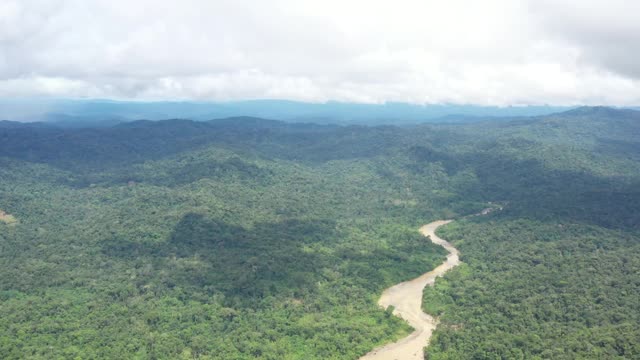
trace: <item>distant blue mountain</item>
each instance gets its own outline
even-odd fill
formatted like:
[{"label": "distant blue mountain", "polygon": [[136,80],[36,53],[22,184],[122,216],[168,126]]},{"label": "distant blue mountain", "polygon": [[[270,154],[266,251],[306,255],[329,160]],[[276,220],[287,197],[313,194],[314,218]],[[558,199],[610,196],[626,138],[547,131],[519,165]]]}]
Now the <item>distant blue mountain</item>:
[{"label": "distant blue mountain", "polygon": [[441,105],[420,105],[401,103],[367,104],[333,102],[321,103],[310,103],[281,100],[260,100],[225,102],[143,102],[99,100],[0,99],[0,119],[23,121],[35,121],[50,122],[78,126],[84,122],[99,122],[107,124],[138,119],[156,120],[174,118],[181,118],[199,120],[244,116],[276,119],[291,122],[303,122],[349,124],[405,124],[429,122],[471,122],[488,118],[503,117],[538,116],[569,110],[572,107],[542,106],[521,106],[503,107],[445,104]]}]

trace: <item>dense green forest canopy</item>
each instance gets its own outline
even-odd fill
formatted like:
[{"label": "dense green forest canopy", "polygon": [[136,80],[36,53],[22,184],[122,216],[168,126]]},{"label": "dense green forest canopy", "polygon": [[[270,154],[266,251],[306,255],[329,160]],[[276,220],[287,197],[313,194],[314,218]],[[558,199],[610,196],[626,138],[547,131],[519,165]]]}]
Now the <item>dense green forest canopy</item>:
[{"label": "dense green forest canopy", "polygon": [[408,326],[375,305],[383,288],[434,268],[444,258],[444,250],[427,242],[416,229],[431,220],[463,217],[496,202],[505,208],[488,216],[457,221],[441,230],[460,250],[465,264],[425,290],[425,310],[443,317],[426,355],[432,359],[518,359],[630,358],[639,357],[640,269],[640,112],[602,108],[581,108],[564,113],[541,117],[462,124],[419,125],[410,127],[297,124],[253,118],[235,118],[203,122],[185,120],[139,121],[98,128],[60,128],[39,124],[0,122],[0,211],[14,220],[0,222],[0,352],[3,358],[49,358],[355,359],[379,345],[409,334]]}]

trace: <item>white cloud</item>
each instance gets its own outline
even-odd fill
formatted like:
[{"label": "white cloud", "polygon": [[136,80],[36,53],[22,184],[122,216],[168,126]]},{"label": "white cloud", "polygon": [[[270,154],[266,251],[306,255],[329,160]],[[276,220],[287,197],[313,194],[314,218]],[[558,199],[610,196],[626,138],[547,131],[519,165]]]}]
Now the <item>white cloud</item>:
[{"label": "white cloud", "polygon": [[78,0],[3,0],[0,4],[0,97],[31,96],[219,100],[277,98],[317,101],[333,100],[367,102],[402,101],[419,103],[530,104],[587,104],[640,105],[640,62],[634,61],[640,54],[640,26],[634,15],[640,12],[640,5],[620,0],[599,1],[539,0],[435,1],[423,0],[369,1],[359,0],[254,0],[218,1],[200,0],[166,1]]}]

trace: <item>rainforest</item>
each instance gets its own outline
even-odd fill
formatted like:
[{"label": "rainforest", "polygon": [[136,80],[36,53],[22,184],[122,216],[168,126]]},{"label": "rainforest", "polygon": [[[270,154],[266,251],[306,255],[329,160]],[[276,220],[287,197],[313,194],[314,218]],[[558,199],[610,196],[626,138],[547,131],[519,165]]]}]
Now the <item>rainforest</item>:
[{"label": "rainforest", "polygon": [[[640,112],[618,108],[583,107],[549,115],[393,126],[315,124],[241,117],[202,121],[183,120],[131,121],[99,126],[71,127],[45,123],[0,121],[0,358],[12,359],[358,359],[374,349],[406,337],[413,331],[411,325],[376,303],[385,289],[437,268],[449,253],[419,233],[420,226],[438,220],[454,220],[435,231],[459,250],[462,263],[423,289],[422,309],[439,320],[424,352],[425,359],[639,359],[640,355]],[[497,209],[475,217],[482,209]]]}]

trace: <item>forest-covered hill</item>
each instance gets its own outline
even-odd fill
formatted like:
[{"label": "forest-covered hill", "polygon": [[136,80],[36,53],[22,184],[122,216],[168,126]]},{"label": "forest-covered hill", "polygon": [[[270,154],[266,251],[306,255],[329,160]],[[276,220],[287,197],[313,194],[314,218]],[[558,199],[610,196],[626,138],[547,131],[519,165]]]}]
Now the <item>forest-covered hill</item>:
[{"label": "forest-covered hill", "polygon": [[426,355],[431,359],[519,359],[636,358],[640,356],[640,146],[640,112],[605,108],[580,108],[562,114],[460,124],[432,124],[407,127],[298,124],[254,118],[234,118],[202,122],[186,120],[139,121],[95,128],[68,128],[0,121],[0,211],[14,220],[0,222],[0,354],[6,359],[97,358],[308,359],[355,359],[377,346],[410,333],[407,325],[375,305],[383,288],[426,271],[439,263],[446,252],[420,236],[417,227],[432,220],[463,217],[487,206],[487,202],[502,204],[504,211],[457,221],[441,230],[460,250],[464,264],[426,290],[425,310],[444,315]]}]

